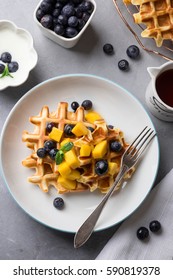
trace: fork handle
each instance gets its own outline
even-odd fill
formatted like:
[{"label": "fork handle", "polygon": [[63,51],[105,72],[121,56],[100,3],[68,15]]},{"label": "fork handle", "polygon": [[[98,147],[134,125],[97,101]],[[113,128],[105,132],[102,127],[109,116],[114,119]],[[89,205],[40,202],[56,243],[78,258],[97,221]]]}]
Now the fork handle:
[{"label": "fork handle", "polygon": [[81,246],[88,240],[92,233],[99,217],[106,203],[115,190],[115,189],[118,184],[122,179],[124,175],[129,169],[126,165],[123,165],[120,170],[116,178],[114,183],[107,194],[104,197],[100,203],[96,208],[90,215],[85,222],[84,222],[75,235],[74,240],[74,247],[77,248]]}]

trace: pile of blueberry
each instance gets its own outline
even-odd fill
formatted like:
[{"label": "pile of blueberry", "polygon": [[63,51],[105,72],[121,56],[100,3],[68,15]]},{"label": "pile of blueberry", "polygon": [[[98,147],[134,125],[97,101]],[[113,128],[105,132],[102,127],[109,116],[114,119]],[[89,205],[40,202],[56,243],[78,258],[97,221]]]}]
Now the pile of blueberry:
[{"label": "pile of blueberry", "polygon": [[58,35],[68,38],[72,38],[76,36],[81,30],[84,26],[88,20],[93,11],[94,5],[88,0],[43,0],[40,5],[36,13],[36,18],[44,27],[53,31]]},{"label": "pile of blueberry", "polygon": [[19,66],[18,62],[14,61],[12,61],[12,55],[8,52],[3,52],[0,57],[0,74],[2,74],[1,77],[8,76],[9,76],[13,77],[9,74],[15,72],[18,70]]}]

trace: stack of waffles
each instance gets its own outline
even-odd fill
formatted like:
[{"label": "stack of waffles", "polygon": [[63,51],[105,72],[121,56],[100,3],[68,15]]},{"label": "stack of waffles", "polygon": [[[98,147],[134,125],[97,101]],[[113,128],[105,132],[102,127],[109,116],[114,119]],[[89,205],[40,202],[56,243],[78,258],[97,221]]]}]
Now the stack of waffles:
[{"label": "stack of waffles", "polygon": [[139,7],[139,12],[134,14],[133,13],[135,23],[139,24],[143,24],[146,25],[146,29],[141,33],[141,37],[152,38],[155,40],[157,46],[160,47],[162,46],[164,40],[173,40],[173,1],[171,0],[124,0],[125,3],[128,4],[130,3],[134,5]]},{"label": "stack of waffles", "polygon": [[[106,193],[114,181],[119,171],[121,159],[123,153],[127,146],[124,140],[123,132],[116,128],[110,127],[106,124],[105,120],[101,118],[91,123],[85,119],[85,109],[80,105],[75,112],[68,111],[68,103],[64,102],[59,102],[56,112],[50,112],[48,107],[44,106],[39,114],[40,115],[30,117],[30,122],[36,126],[32,134],[27,131],[23,131],[22,140],[31,151],[30,155],[22,162],[23,166],[33,169],[35,169],[35,173],[27,179],[29,182],[39,186],[44,192],[48,192],[50,187],[54,186],[60,194],[66,193],[70,191],[75,192],[88,190],[93,191],[98,188],[102,193]],[[64,128],[68,124],[75,126],[78,122],[82,122],[87,127],[93,128],[92,131],[88,129],[88,134],[80,137],[71,137],[70,140],[74,144],[73,148],[80,164],[77,169],[81,173],[80,177],[76,179],[76,184],[75,188],[71,189],[63,185],[58,181],[59,173],[58,169],[59,167],[54,160],[47,156],[43,158],[39,158],[36,151],[44,146],[45,141],[50,140],[49,135],[46,130],[47,123],[54,123],[57,128],[63,131],[63,135],[61,141],[64,141],[67,137],[64,132]],[[92,153],[86,157],[80,156],[80,148],[85,144],[91,144],[93,147],[105,139],[108,143],[112,140],[120,141],[122,148],[120,152],[111,152],[108,148],[108,150],[104,157],[107,161],[116,163],[116,170],[113,174],[107,173],[101,176],[97,175],[95,171],[95,167],[96,159],[92,158]],[[131,177],[132,170],[126,176],[126,178]],[[59,149],[61,144],[57,142],[57,149]]]}]

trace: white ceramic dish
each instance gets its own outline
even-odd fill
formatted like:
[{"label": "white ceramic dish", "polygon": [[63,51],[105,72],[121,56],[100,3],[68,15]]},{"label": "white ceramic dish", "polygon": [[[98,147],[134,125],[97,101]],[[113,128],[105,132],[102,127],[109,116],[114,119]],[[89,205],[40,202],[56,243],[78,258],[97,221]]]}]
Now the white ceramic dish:
[{"label": "white ceramic dish", "polygon": [[[21,139],[23,130],[33,131],[34,126],[28,120],[30,116],[38,114],[43,105],[48,105],[51,111],[56,109],[58,102],[63,101],[71,102],[75,100],[80,103],[87,98],[92,100],[95,110],[101,113],[108,123],[121,128],[124,131],[127,142],[131,142],[146,125],[153,128],[153,124],[146,112],[137,100],[128,92],[120,86],[110,81],[95,76],[85,75],[67,75],[48,80],[40,84],[32,89],[19,100],[9,115],[4,125],[1,137],[1,164],[3,176],[10,191],[13,197],[20,206],[31,216],[38,221],[52,228],[70,232],[75,232],[101,200],[103,195],[98,192],[90,193],[79,193],[67,194],[63,196],[65,203],[65,208],[59,211],[53,207],[53,200],[57,196],[57,192],[52,188],[49,193],[43,193],[38,187],[27,182],[27,177],[35,172],[22,166],[21,162],[30,152]],[[136,172],[128,184],[117,194],[112,196],[104,210],[96,226],[96,230],[102,230],[120,222],[134,212],[146,197],[152,186],[157,172],[159,160],[159,150],[157,138],[155,138],[145,155]]]},{"label": "white ceramic dish", "polygon": [[12,60],[17,61],[19,65],[19,69],[14,73],[10,73],[14,76],[12,78],[8,76],[1,78],[0,79],[0,90],[2,90],[10,86],[13,87],[18,86],[25,82],[29,76],[29,72],[36,66],[37,62],[38,59],[37,54],[33,46],[33,41],[32,37],[30,33],[24,29],[18,28],[13,22],[5,20],[0,20],[0,36],[1,40],[0,47],[0,57],[3,52],[9,52],[12,56]]},{"label": "white ceramic dish", "polygon": [[38,21],[36,17],[36,13],[42,1],[43,0],[41,0],[37,6],[34,12],[34,20],[42,33],[43,33],[43,35],[65,48],[71,48],[75,46],[90,23],[96,11],[96,3],[94,0],[90,0],[94,6],[94,9],[89,19],[86,23],[85,25],[79,33],[75,37],[71,38],[66,38],[62,36],[57,35],[55,32],[42,26],[42,24]]}]

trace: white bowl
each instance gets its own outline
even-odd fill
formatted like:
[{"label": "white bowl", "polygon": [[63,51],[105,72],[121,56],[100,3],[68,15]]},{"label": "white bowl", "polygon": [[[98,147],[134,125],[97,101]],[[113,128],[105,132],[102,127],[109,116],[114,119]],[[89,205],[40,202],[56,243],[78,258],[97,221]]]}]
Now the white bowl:
[{"label": "white bowl", "polygon": [[24,29],[18,28],[13,22],[5,20],[0,20],[0,36],[1,40],[0,47],[0,57],[3,52],[8,52],[12,55],[12,59],[13,61],[17,61],[19,65],[19,69],[15,72],[10,74],[14,77],[6,76],[0,79],[0,90],[2,90],[10,86],[13,87],[18,86],[25,82],[29,76],[29,72],[36,66],[38,59],[37,53],[36,52],[33,46],[33,41],[32,37],[29,32]]},{"label": "white bowl", "polygon": [[71,38],[66,38],[62,36],[57,35],[55,32],[42,26],[42,25],[38,20],[36,17],[36,13],[42,1],[43,0],[41,0],[37,6],[34,12],[34,19],[36,23],[40,29],[43,34],[43,35],[60,45],[65,48],[71,48],[76,45],[79,40],[81,36],[84,32],[90,23],[94,14],[96,10],[96,4],[94,0],[88,0],[93,4],[94,8],[90,17],[83,28],[82,29],[75,37]]}]

